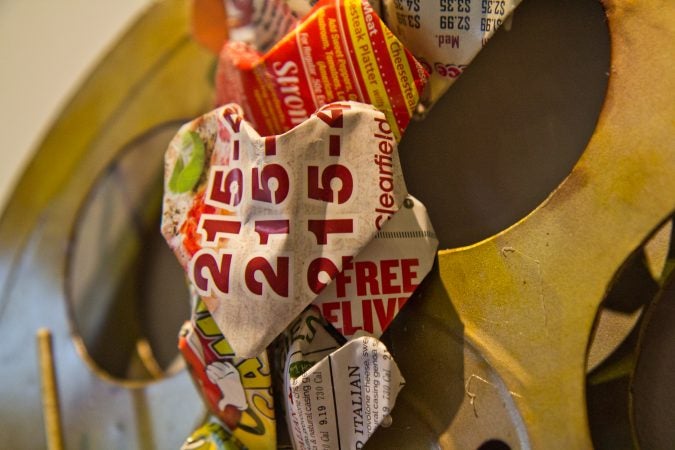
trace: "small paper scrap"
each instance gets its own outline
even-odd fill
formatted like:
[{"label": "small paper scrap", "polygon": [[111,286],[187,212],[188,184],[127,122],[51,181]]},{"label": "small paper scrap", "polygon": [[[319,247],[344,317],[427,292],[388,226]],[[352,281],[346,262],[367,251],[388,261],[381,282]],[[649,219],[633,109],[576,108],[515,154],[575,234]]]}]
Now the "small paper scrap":
[{"label": "small paper scrap", "polygon": [[236,354],[241,357],[256,357],[319,294],[342,269],[344,258],[357,256],[399,208],[407,195],[392,129],[383,114],[371,106],[352,102],[326,105],[296,128],[280,136],[261,137],[242,117],[237,105],[219,108],[184,126],[170,144],[165,156],[165,188],[162,225],[162,233]]},{"label": "small paper scrap", "polygon": [[[235,356],[232,349],[216,325],[202,301],[193,294],[194,309],[191,321],[184,324],[179,337],[179,348],[187,364],[194,382],[210,411],[224,423],[234,437],[234,441],[243,443],[243,447],[252,450],[265,450],[276,446],[276,424],[273,404],[272,381],[267,353],[263,351],[257,358],[240,358]],[[213,438],[221,435],[216,426],[209,424],[201,431],[217,431]]]},{"label": "small paper scrap", "polygon": [[234,34],[233,38],[244,38],[244,41],[250,44],[259,51],[264,52],[268,50],[298,25],[300,15],[286,4],[285,0],[246,0],[237,3],[248,3],[246,9],[250,11],[250,21],[245,25],[246,29],[240,30]]},{"label": "small paper scrap", "polygon": [[[266,52],[297,26],[302,18],[307,15],[316,4],[318,0],[238,0],[228,8],[228,12],[232,11],[235,16],[245,20],[239,20],[237,28],[233,30],[231,40],[245,42],[251,45],[260,52]],[[380,0],[371,0],[370,2],[378,16],[380,12]]]},{"label": "small paper scrap", "polygon": [[[236,439],[221,422],[214,418],[210,418],[205,424],[201,426],[191,434],[181,447],[180,450],[250,450]],[[265,449],[270,449],[275,448],[276,443],[271,443],[273,444]]]},{"label": "small paper scrap", "polygon": [[373,337],[365,336],[356,338],[336,349],[339,344],[332,338],[328,327],[323,326],[318,312],[314,307],[308,309],[291,329],[286,341],[289,345],[285,364],[286,418],[295,449],[337,448],[360,449],[383,421],[387,420],[400,390],[404,385],[404,380],[396,364],[382,342]]},{"label": "small paper scrap", "polygon": [[[303,17],[310,13],[312,7],[319,2],[316,0],[283,0],[299,17]],[[368,2],[372,7],[377,15],[381,15],[381,0],[368,0]]]}]

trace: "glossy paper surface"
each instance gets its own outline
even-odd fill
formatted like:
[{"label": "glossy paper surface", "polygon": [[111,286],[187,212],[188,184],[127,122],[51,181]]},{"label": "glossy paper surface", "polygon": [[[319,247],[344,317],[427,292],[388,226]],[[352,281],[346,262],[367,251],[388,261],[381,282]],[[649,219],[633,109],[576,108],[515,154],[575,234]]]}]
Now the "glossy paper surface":
[{"label": "glossy paper surface", "polygon": [[262,136],[279,134],[306,120],[316,109],[331,102],[351,100],[373,105],[384,113],[391,125],[396,140],[400,139],[416,107],[426,80],[426,72],[384,24],[367,1],[355,0],[321,0],[302,23],[263,56],[254,48],[242,42],[230,42],[222,50],[216,79],[217,104],[238,103],[243,107],[247,118]]},{"label": "glossy paper surface", "polygon": [[394,135],[384,115],[370,106],[348,102],[324,107],[303,124],[280,136],[261,137],[241,116],[236,106],[220,108],[184,126],[169,146],[166,155],[164,204],[162,232],[238,357],[257,356],[329,283],[341,271],[344,258],[356,257],[399,208],[407,194],[400,167]]}]

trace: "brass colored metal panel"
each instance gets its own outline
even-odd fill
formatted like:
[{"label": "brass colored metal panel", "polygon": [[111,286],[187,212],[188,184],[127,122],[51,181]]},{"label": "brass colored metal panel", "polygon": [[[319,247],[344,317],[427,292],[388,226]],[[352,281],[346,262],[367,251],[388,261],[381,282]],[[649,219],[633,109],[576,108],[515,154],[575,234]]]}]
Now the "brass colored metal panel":
[{"label": "brass colored metal panel", "polygon": [[[675,3],[668,0],[606,0],[612,56],[608,91],[598,125],[584,153],[570,174],[543,204],[507,230],[474,245],[439,252],[437,266],[384,337],[409,383],[400,396],[391,428],[378,430],[368,448],[477,448],[487,439],[496,439],[514,448],[591,449],[584,396],[587,348],[598,308],[621,265],[675,208],[675,74],[672,61],[675,54]],[[67,266],[77,215],[98,178],[126,145],[157,127],[199,115],[211,107],[211,93],[207,78],[213,59],[189,40],[185,2],[169,0],[153,5],[102,62],[55,123],[23,177],[0,222],[0,414],[0,443],[9,448],[43,448],[37,363],[33,337],[38,327],[48,326],[54,334],[54,350],[66,448],[176,448],[198,420],[203,408],[184,370],[150,384],[113,379],[96,367],[75,331],[67,301]]]},{"label": "brass colored metal panel", "polygon": [[598,306],[620,265],[675,208],[675,101],[675,76],[672,57],[675,53],[675,4],[667,1],[614,1],[605,2],[612,40],[612,67],[607,96],[598,125],[584,154],[567,179],[540,207],[508,230],[473,246],[439,252],[439,272],[448,296],[464,327],[464,334],[501,376],[522,415],[533,448],[592,448],[587,427],[584,393],[586,349]]},{"label": "brass colored metal panel", "polygon": [[[179,123],[210,109],[212,94],[208,80],[213,62],[212,56],[192,42],[188,32],[186,3],[182,1],[172,0],[154,3],[105,57],[58,117],[20,181],[0,221],[0,395],[0,438],[3,448],[43,448],[46,442],[43,430],[37,360],[34,336],[38,327],[48,327],[53,333],[53,345],[66,448],[177,448],[197,424],[203,413],[203,406],[186,371],[172,371],[156,382],[134,382],[115,378],[102,371],[89,356],[72,320],[67,295],[70,248],[79,212],[99,178],[129,143],[163,125]],[[117,336],[107,335],[114,352]]]}]

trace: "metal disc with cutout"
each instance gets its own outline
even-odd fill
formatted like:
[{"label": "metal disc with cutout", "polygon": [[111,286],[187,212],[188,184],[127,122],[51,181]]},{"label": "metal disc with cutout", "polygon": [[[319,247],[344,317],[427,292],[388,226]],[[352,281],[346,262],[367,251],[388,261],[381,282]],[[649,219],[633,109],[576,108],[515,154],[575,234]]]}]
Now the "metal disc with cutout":
[{"label": "metal disc with cutout", "polygon": [[[6,448],[43,448],[45,444],[35,341],[35,330],[45,326],[52,331],[56,373],[66,448],[177,448],[203,417],[204,408],[186,371],[170,364],[175,351],[158,344],[156,334],[169,314],[156,315],[165,307],[186,315],[188,299],[158,298],[164,294],[154,279],[156,250],[137,235],[158,219],[162,156],[167,140],[180,123],[211,108],[211,88],[208,81],[213,58],[191,41],[187,26],[187,10],[183,1],[164,1],[152,5],[109,52],[58,117],[17,186],[0,223],[0,256],[3,266],[0,276],[0,359],[3,369],[0,374],[0,440]],[[160,305],[150,318],[134,297],[154,298]],[[176,328],[166,343],[175,349]]]},{"label": "metal disc with cutout", "polygon": [[[450,234],[458,227],[443,190],[458,173],[451,161],[425,160],[428,145],[420,142],[408,149],[409,167],[420,166],[418,190],[447,246],[481,242],[439,252],[437,267],[384,337],[407,380],[390,427],[378,430],[368,448],[591,448],[584,397],[586,353],[598,308],[620,266],[675,209],[675,134],[673,130],[675,79],[670,55],[675,54],[675,3],[662,1],[605,0],[604,4],[611,38],[610,80],[595,131],[577,139],[586,147],[576,165],[580,149],[572,145],[565,165],[540,179],[541,189],[514,208],[507,207],[511,192],[498,186],[489,194],[510,213],[472,230],[472,221],[460,226],[467,232],[461,239]],[[210,108],[211,91],[207,79],[213,59],[189,40],[184,1],[169,0],[153,5],[103,61],[57,120],[20,182],[0,223],[0,255],[5,269],[0,273],[0,354],[1,442],[11,448],[40,448],[44,443],[33,337],[38,326],[52,328],[67,448],[176,448],[197,423],[204,409],[185,371],[168,374],[155,381],[124,381],[102,370],[79,335],[78,317],[68,306],[79,291],[86,302],[86,282],[78,288],[67,280],[74,272],[88,269],[71,244],[92,193],[125,149],[167,124],[197,116]],[[470,213],[480,221],[486,217],[482,202],[492,174],[486,169],[487,176],[478,183],[470,170],[455,179],[455,188],[481,207]],[[521,11],[541,5],[535,0],[525,0]],[[438,177],[424,171],[440,167],[446,175]],[[477,132],[499,125],[480,121]],[[490,108],[489,94],[475,110]],[[555,136],[555,122],[540,121]],[[518,176],[527,185],[529,170]],[[503,160],[520,156],[501,152]],[[570,0],[562,5],[591,4]],[[520,25],[517,11],[512,33]],[[431,113],[444,114],[440,104]],[[461,79],[450,92],[461,90]],[[585,51],[583,38],[577,51]],[[104,332],[102,339],[117,338]],[[431,195],[423,194],[427,182]],[[560,21],[560,15],[545,20]]]}]

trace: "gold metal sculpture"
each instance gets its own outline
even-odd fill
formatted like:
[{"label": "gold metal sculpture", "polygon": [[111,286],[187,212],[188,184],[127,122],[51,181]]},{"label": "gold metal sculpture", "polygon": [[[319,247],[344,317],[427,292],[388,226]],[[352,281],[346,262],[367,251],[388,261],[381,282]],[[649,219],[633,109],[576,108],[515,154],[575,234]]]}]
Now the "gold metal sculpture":
[{"label": "gold metal sculpture", "polygon": [[[569,177],[535,210],[505,231],[472,246],[440,251],[437,266],[385,337],[408,383],[393,414],[393,426],[377,431],[367,448],[477,448],[489,438],[515,448],[592,449],[586,414],[586,356],[598,309],[622,264],[675,209],[675,71],[675,3],[667,0],[603,0],[611,33],[611,71],[607,95],[594,135]],[[194,117],[211,108],[211,90],[207,79],[213,59],[189,39],[184,1],[168,0],[154,4],[105,58],[62,113],[26,171],[0,221],[0,359],[3,369],[0,373],[0,442],[8,448],[39,448],[44,445],[37,365],[32,342],[36,329],[45,326],[52,329],[66,448],[176,448],[199,421],[203,409],[184,370],[153,382],[126,381],[113,378],[98,367],[79,338],[68,304],[68,260],[75,219],[94,184],[125,145],[159,126]]]}]

